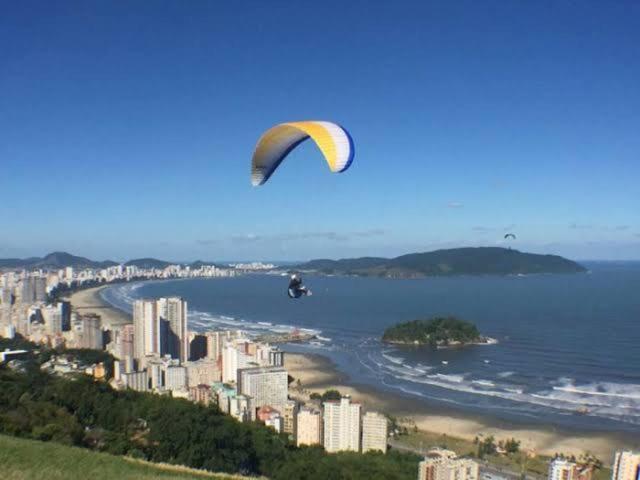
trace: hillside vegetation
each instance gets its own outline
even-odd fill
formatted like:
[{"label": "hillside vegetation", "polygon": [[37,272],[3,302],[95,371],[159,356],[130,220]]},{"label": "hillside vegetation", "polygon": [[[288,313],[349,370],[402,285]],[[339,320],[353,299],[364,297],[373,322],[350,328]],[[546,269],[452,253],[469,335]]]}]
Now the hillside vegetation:
[{"label": "hillside vegetation", "polygon": [[413,344],[427,344],[435,346],[444,345],[478,343],[487,340],[480,333],[474,324],[452,317],[438,317],[431,319],[423,319],[400,323],[386,329],[381,340],[390,343]]},{"label": "hillside vegetation", "polygon": [[430,252],[409,254],[394,258],[367,257],[351,259],[331,260],[314,260],[297,266],[299,270],[315,271],[327,274],[339,274],[407,278],[430,276],[532,274],[549,273],[575,273],[587,271],[577,263],[559,256],[524,253],[516,250],[494,247],[478,247],[476,248],[462,248],[439,250]]},{"label": "hillside vegetation", "polygon": [[216,480],[249,478],[237,476],[212,474],[184,468],[180,469],[170,465],[159,465],[87,450],[53,443],[22,439],[0,435],[0,478],[16,480],[60,480],[79,479],[104,480],[149,480],[153,479],[170,480]]},{"label": "hillside vegetation", "polygon": [[47,374],[39,369],[42,353],[24,362],[19,372],[0,363],[0,433],[35,440],[49,441],[119,455],[125,455],[153,462],[161,462],[218,472],[269,477],[273,480],[300,478],[311,480],[332,478],[367,479],[415,479],[419,457],[395,452],[385,455],[376,453],[360,454],[352,453],[328,454],[320,448],[298,448],[286,437],[259,423],[241,423],[212,406],[208,407],[181,399],[131,391],[115,391],[108,385],[83,375],[68,379]]}]

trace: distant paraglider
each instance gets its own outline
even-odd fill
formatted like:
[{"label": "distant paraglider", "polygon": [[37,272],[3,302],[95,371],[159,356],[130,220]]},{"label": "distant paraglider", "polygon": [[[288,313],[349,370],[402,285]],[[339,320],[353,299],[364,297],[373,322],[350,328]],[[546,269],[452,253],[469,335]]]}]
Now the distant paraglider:
[{"label": "distant paraglider", "polygon": [[251,174],[251,181],[253,186],[263,185],[270,177],[289,153],[298,145],[309,138],[313,139],[325,158],[331,171],[335,173],[343,172],[348,169],[354,158],[354,146],[352,138],[346,130],[337,124],[323,121],[302,121],[279,124],[273,127],[264,133],[257,143],[252,159]]},{"label": "distant paraglider", "polygon": [[[516,235],[512,233],[508,233],[504,235],[504,240],[507,241],[511,240],[515,241],[517,237],[516,236]],[[511,248],[509,245],[509,250],[511,250]]]},{"label": "distant paraglider", "polygon": [[307,287],[302,284],[302,279],[298,275],[294,274],[291,277],[287,293],[290,298],[295,299],[299,298],[303,296],[310,296],[312,293]]}]

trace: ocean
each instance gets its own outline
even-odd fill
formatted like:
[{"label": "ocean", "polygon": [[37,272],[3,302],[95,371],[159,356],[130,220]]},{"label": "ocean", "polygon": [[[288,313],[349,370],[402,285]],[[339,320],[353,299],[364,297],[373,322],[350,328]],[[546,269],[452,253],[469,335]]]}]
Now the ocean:
[{"label": "ocean", "polygon": [[[640,262],[585,262],[590,271],[586,274],[431,278],[406,280],[331,276],[305,276],[305,283],[314,291],[312,296],[291,301],[286,295],[288,278],[271,275],[250,275],[232,278],[174,280],[114,285],[102,291],[104,300],[128,312],[136,298],[180,295],[189,302],[189,328],[198,331],[216,328],[240,328],[252,333],[298,330],[316,333],[318,340],[305,344],[284,346],[284,350],[327,355],[352,381],[424,400],[425,404],[485,415],[516,423],[554,425],[565,429],[640,432]],[[454,315],[476,324],[482,334],[498,339],[498,344],[451,349],[390,346],[379,342],[384,328],[394,323],[436,315]]]}]

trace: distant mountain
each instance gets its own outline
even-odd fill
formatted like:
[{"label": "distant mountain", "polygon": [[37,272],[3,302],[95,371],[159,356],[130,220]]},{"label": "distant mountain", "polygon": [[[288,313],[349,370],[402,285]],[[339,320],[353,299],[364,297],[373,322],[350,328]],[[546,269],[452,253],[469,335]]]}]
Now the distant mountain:
[{"label": "distant mountain", "polygon": [[53,252],[41,258],[37,257],[32,257],[24,259],[0,259],[0,268],[33,269],[57,269],[69,266],[80,269],[87,268],[106,268],[110,266],[118,265],[118,263],[113,261],[94,261],[83,257],[75,256],[66,252]]},{"label": "distant mountain", "polygon": [[208,261],[204,261],[198,260],[188,264],[191,268],[192,269],[198,269],[204,266],[206,266],[224,267],[224,266],[218,263]]},{"label": "distant mountain", "polygon": [[431,276],[531,274],[544,273],[577,273],[587,271],[582,265],[557,255],[545,255],[526,253],[511,249],[495,247],[475,247],[438,250],[430,252],[409,254],[390,259],[373,257],[334,260],[320,259],[297,265],[296,269],[332,274],[408,278]]},{"label": "distant mountain", "polygon": [[135,266],[142,269],[163,269],[172,264],[173,263],[153,258],[142,258],[130,260],[123,265],[128,266]]},{"label": "distant mountain", "polygon": [[[42,257],[32,257],[23,259],[15,258],[0,259],[0,269],[58,269],[69,266],[78,269],[90,268],[93,269],[100,269],[121,264],[119,262],[111,261],[94,261],[83,257],[75,256],[66,252],[54,252]],[[190,263],[174,262],[170,262],[153,258],[140,258],[127,261],[124,265],[128,266],[132,265],[142,269],[163,269],[170,265],[180,264],[183,265],[188,265],[193,269],[197,269],[203,266],[222,266],[213,262],[200,260]]]}]

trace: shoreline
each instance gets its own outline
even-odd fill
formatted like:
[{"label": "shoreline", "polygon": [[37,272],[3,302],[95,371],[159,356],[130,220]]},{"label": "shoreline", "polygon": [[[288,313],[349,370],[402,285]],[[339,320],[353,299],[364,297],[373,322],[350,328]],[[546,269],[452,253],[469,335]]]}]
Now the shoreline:
[{"label": "shoreline", "polygon": [[103,299],[99,293],[104,289],[114,285],[104,285],[74,292],[67,298],[71,303],[73,310],[83,313],[94,313],[101,316],[102,327],[111,328],[132,323],[133,320],[131,315],[115,307]]},{"label": "shoreline", "polygon": [[[310,393],[321,393],[329,389],[335,389],[350,396],[356,401],[362,402],[365,408],[389,414],[397,418],[402,423],[417,427],[420,431],[472,441],[477,436],[486,436],[493,435],[498,441],[513,437],[521,441],[522,449],[549,456],[560,453],[578,456],[586,451],[594,454],[606,464],[610,463],[616,450],[627,449],[639,446],[640,440],[630,434],[559,430],[553,426],[521,425],[490,417],[477,414],[468,414],[444,407],[434,407],[418,399],[360,384],[351,380],[347,375],[339,371],[334,363],[327,357],[317,354],[285,353],[285,367],[294,379],[291,389],[291,395],[308,402]],[[296,383],[300,379],[302,391],[297,390]]]},{"label": "shoreline", "polygon": [[[466,413],[457,409],[440,406],[435,407],[420,399],[380,389],[373,386],[360,384],[338,369],[331,359],[321,354],[285,352],[285,367],[294,380],[290,389],[290,395],[308,402],[310,393],[320,393],[332,388],[349,395],[356,401],[361,401],[365,407],[392,415],[405,425],[415,426],[421,431],[472,441],[478,435],[493,435],[498,440],[513,437],[521,441],[523,449],[550,456],[560,452],[577,456],[585,452],[593,453],[606,464],[610,462],[616,449],[640,448],[640,439],[631,434],[610,432],[559,430],[552,425],[544,426],[513,423],[486,415]],[[132,316],[109,303],[101,297],[100,291],[112,285],[105,285],[75,292],[69,298],[74,309],[101,315],[103,326],[109,327],[132,323]],[[298,379],[302,385],[302,392],[297,391],[295,384]]]}]

